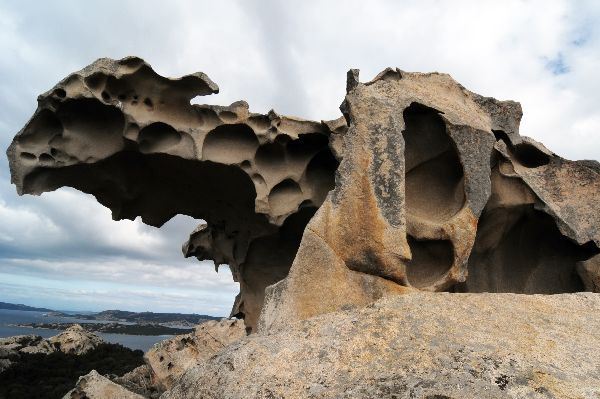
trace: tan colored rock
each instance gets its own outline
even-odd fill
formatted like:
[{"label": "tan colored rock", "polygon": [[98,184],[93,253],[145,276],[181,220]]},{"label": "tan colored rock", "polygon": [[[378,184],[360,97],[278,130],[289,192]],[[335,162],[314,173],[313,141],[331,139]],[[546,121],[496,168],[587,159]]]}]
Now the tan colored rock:
[{"label": "tan colored rock", "polygon": [[67,354],[73,354],[80,355],[96,348],[99,344],[103,343],[103,340],[95,334],[87,331],[77,324],[75,324],[59,334],[48,339],[49,344],[57,350],[61,351]]},{"label": "tan colored rock", "polygon": [[232,343],[237,341],[246,335],[244,323],[240,320],[223,319],[219,321],[208,321],[197,326],[193,333],[177,336],[154,345],[145,355],[146,362],[151,369],[153,376],[153,383],[161,389],[169,389],[178,378],[188,369],[203,362]]},{"label": "tan colored rock", "polygon": [[367,307],[317,316],[275,333],[255,334],[229,346],[199,366],[188,370],[172,389],[163,395],[161,399],[222,398],[367,398],[474,399],[537,398],[586,399],[600,397],[600,318],[594,316],[600,312],[600,294],[587,293],[551,295],[416,293],[385,298]]},{"label": "tan colored rock", "polygon": [[152,369],[147,365],[142,365],[127,373],[121,376],[112,376],[111,380],[128,390],[149,399],[157,399],[162,391],[160,388],[155,385]]},{"label": "tan colored rock", "polygon": [[68,185],[95,196],[99,202],[112,210],[114,219],[142,218],[143,222],[158,227],[178,213],[207,221],[194,231],[182,249],[185,255],[229,265],[241,289],[230,314],[244,319],[248,331],[281,329],[296,321],[324,313],[367,304],[385,296],[421,291],[545,293],[550,294],[595,290],[599,273],[592,260],[600,251],[600,164],[595,161],[567,161],[518,132],[522,113],[519,103],[483,97],[466,89],[448,75],[439,73],[411,73],[388,67],[370,82],[360,83],[358,69],[348,72],[347,93],[341,109],[344,116],[331,121],[313,122],[274,113],[254,114],[243,100],[227,106],[190,104],[192,98],[219,92],[217,86],[204,74],[198,73],[174,79],[160,76],[140,58],[128,57],[121,60],[101,59],[69,76],[38,98],[38,110],[14,139],[8,151],[12,180],[20,194],[38,194]]},{"label": "tan colored rock", "polygon": [[62,399],[144,399],[144,397],[132,392],[117,384],[93,370],[85,376],[80,377],[75,388],[67,393]]},{"label": "tan colored rock", "polygon": [[593,256],[594,257],[584,261],[578,262],[577,267],[578,273],[581,277],[585,287],[586,291],[596,292],[600,292],[600,255]]},{"label": "tan colored rock", "polygon": [[[214,238],[199,258],[214,259],[216,266],[227,262],[241,287],[240,298],[233,313],[245,318],[248,328],[254,328],[262,305],[265,287],[284,278],[296,253],[304,227],[333,185],[337,163],[328,146],[329,125],[322,123],[281,116],[272,111],[267,114],[250,113],[248,104],[242,101],[226,106],[189,104],[192,98],[218,92],[218,87],[204,74],[198,73],[175,79],[160,76],[144,61],[134,56],[120,60],[100,59],[91,65],[70,75],[38,99],[38,109],[8,150],[12,179],[20,193],[38,194],[67,185],[96,196],[99,202],[112,209],[114,219],[133,219],[140,215],[144,223],[159,227],[176,214],[185,214],[206,221]],[[185,256],[197,256],[190,249]]]}]

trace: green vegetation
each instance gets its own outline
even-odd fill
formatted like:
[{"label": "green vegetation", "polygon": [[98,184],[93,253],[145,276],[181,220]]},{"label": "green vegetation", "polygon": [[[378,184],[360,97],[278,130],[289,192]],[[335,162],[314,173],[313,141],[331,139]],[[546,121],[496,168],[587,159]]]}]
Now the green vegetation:
[{"label": "green vegetation", "polygon": [[0,374],[0,399],[18,398],[23,399],[44,399],[61,398],[74,387],[79,377],[95,370],[102,374],[111,374],[122,375],[143,364],[143,352],[139,350],[132,350],[117,344],[104,343],[83,355],[70,355],[58,352],[47,355],[43,354],[21,354],[19,360],[9,368]]}]

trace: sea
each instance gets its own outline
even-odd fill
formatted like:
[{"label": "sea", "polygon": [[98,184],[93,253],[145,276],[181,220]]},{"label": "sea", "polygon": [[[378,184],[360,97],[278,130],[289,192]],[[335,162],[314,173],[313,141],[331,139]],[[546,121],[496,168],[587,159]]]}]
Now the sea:
[{"label": "sea", "polygon": [[[8,337],[18,335],[27,335],[32,334],[41,336],[46,339],[63,331],[51,329],[39,329],[28,327],[14,327],[13,324],[34,323],[103,323],[107,323],[111,321],[93,320],[85,320],[69,317],[52,316],[42,312],[0,309],[0,338]],[[137,335],[115,334],[96,332],[106,342],[113,343],[117,343],[134,350],[138,349],[145,352],[158,342],[172,337],[172,335],[149,336]]]}]

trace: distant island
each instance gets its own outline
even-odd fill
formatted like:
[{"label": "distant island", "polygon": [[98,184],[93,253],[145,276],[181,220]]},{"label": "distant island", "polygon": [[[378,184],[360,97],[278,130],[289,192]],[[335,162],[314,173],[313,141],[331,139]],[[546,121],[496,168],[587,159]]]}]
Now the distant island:
[{"label": "distant island", "polygon": [[25,311],[49,312],[53,312],[51,309],[34,307],[29,306],[22,304],[15,304],[3,302],[0,302],[0,309],[14,310]]},{"label": "distant island", "polygon": [[139,312],[116,310],[107,310],[95,313],[82,314],[73,312],[59,311],[46,308],[40,308],[19,304],[0,302],[0,309],[43,312],[49,317],[58,317],[74,319],[74,322],[58,322],[51,320],[45,323],[25,323],[12,325],[18,327],[27,327],[37,329],[45,329],[64,330],[73,325],[76,320],[89,320],[89,323],[80,323],[87,331],[92,332],[150,336],[167,335],[177,335],[189,333],[195,326],[210,320],[219,320],[223,317],[195,314]]},{"label": "distant island", "polygon": [[[206,315],[196,314],[168,313],[140,312],[136,312],[116,310],[106,310],[97,313],[89,314],[59,314],[64,317],[71,317],[86,320],[115,321],[129,322],[141,324],[154,323],[167,323],[181,325],[187,325],[191,326],[199,324],[209,320],[219,320],[223,317],[218,317]],[[55,313],[54,315],[60,315]]]},{"label": "distant island", "polygon": [[[95,332],[119,334],[152,336],[165,335],[175,335],[186,334],[192,331],[192,328],[175,328],[157,324],[122,324],[114,322],[112,323],[79,323],[79,325],[89,332]],[[25,323],[14,325],[17,327],[28,327],[38,329],[66,330],[77,323]]]},{"label": "distant island", "polygon": [[0,309],[43,312],[48,313],[50,316],[75,318],[85,320],[127,322],[141,324],[165,324],[182,327],[191,327],[209,320],[219,320],[224,317],[220,317],[198,314],[170,313],[138,312],[115,310],[106,310],[98,312],[85,314],[71,313],[66,313],[52,309],[35,307],[19,304],[0,302]]}]

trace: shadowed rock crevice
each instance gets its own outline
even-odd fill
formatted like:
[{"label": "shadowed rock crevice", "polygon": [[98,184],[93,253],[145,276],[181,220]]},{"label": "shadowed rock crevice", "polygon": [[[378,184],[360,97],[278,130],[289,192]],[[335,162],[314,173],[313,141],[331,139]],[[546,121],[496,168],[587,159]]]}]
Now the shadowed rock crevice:
[{"label": "shadowed rock crevice", "polygon": [[409,217],[414,217],[433,222],[442,222],[454,216],[463,206],[465,201],[464,186],[464,175],[458,154],[454,144],[446,132],[444,121],[435,110],[413,102],[403,113],[406,128],[403,133],[405,144],[405,165],[406,175],[405,179],[406,210]]},{"label": "shadowed rock crevice", "polygon": [[589,251],[575,244],[560,233],[553,219],[548,215],[535,209],[528,204],[511,208],[500,208],[485,212],[480,219],[479,232],[469,262],[469,276],[465,287],[467,292],[505,292],[531,294],[551,294],[584,291],[584,285],[576,270],[576,263],[589,257]]},{"label": "shadowed rock crevice", "polygon": [[447,240],[432,241],[422,240],[417,240],[409,235],[408,242],[411,250],[412,258],[407,264],[407,275],[409,283],[416,288],[422,288],[430,286],[445,275],[450,269],[454,261],[454,253],[451,241]]},{"label": "shadowed rock crevice", "polygon": [[195,161],[164,154],[141,154],[135,151],[124,151],[92,164],[81,164],[60,168],[38,168],[25,179],[23,185],[24,190],[34,193],[54,190],[60,187],[68,186],[95,196],[98,202],[111,209],[115,220],[126,219],[134,220],[139,215],[144,223],[159,227],[178,213],[209,221],[212,225],[226,222],[230,226],[244,224],[267,227],[265,216],[254,213],[254,199],[256,194],[252,182],[244,172],[237,168],[208,161]]}]

